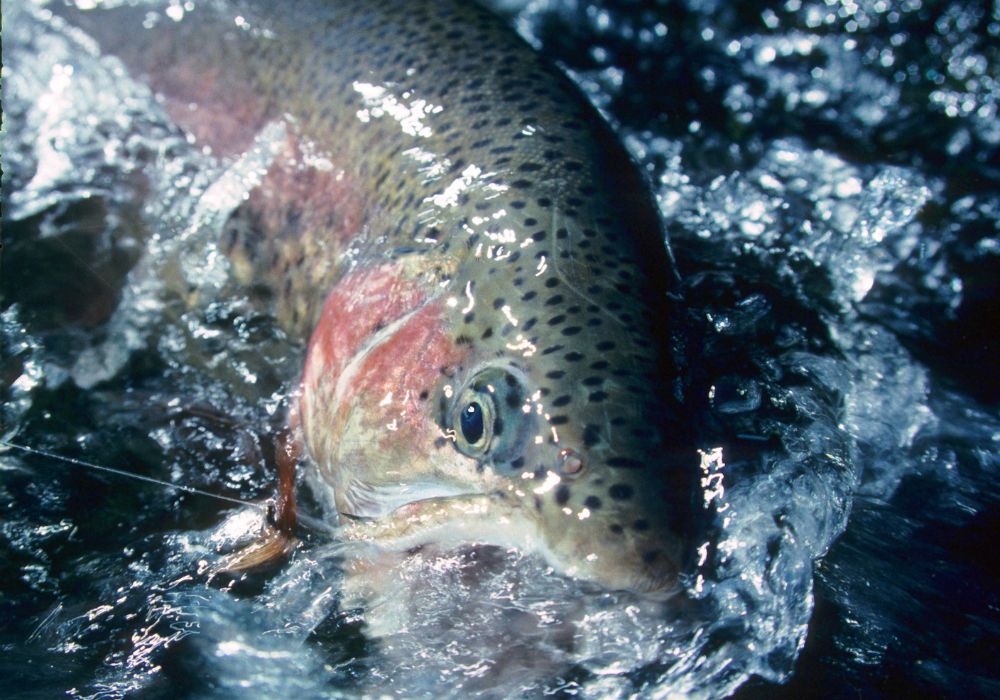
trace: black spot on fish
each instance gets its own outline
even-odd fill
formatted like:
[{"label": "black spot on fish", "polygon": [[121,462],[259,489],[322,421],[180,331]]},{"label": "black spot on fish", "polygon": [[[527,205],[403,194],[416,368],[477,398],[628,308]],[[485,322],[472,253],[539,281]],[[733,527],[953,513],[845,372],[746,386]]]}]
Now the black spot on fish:
[{"label": "black spot on fish", "polygon": [[563,415],[558,415],[550,417],[549,421],[551,425],[562,425],[568,423],[569,420],[567,416]]},{"label": "black spot on fish", "polygon": [[570,362],[577,362],[583,359],[584,356],[580,353],[575,351],[571,351],[564,356],[565,359]]},{"label": "black spot on fish", "polygon": [[583,505],[589,509],[595,511],[601,508],[602,502],[600,498],[596,496],[592,495],[587,497],[584,501]]},{"label": "black spot on fish", "polygon": [[637,519],[633,524],[633,529],[637,531],[645,531],[649,529],[649,524],[647,520],[643,519]]},{"label": "black spot on fish", "polygon": [[603,462],[610,467],[617,467],[621,469],[641,469],[646,465],[637,459],[634,459],[630,457],[610,457]]},{"label": "black spot on fish", "polygon": [[645,563],[650,564],[657,559],[660,555],[659,550],[648,550],[642,554],[642,558]]},{"label": "black spot on fish", "polygon": [[598,403],[602,402],[607,399],[608,395],[606,392],[600,390],[590,393],[588,396],[588,402],[593,403]]},{"label": "black spot on fish", "polygon": [[615,500],[628,500],[633,496],[634,490],[632,486],[627,484],[615,484],[610,487],[608,492],[611,498]]},{"label": "black spot on fish", "polygon": [[617,535],[620,535],[624,533],[624,529],[621,525],[617,524],[610,524],[609,528],[611,532]]},{"label": "black spot on fish", "polygon": [[493,331],[492,327],[488,327],[481,335],[481,339],[484,340],[489,338],[493,335]]},{"label": "black spot on fish", "polygon": [[600,442],[600,432],[598,426],[592,424],[588,424],[583,431],[583,442],[586,447],[591,447]]},{"label": "black spot on fish", "polygon": [[556,489],[554,494],[556,503],[559,505],[563,505],[567,503],[570,497],[570,488],[565,484],[560,484]]},{"label": "black spot on fish", "polygon": [[545,374],[546,377],[552,379],[560,379],[565,376],[565,372],[561,370],[552,370]]},{"label": "black spot on fish", "polygon": [[552,405],[555,407],[559,407],[567,405],[571,402],[571,397],[567,395],[563,395],[553,400]]}]

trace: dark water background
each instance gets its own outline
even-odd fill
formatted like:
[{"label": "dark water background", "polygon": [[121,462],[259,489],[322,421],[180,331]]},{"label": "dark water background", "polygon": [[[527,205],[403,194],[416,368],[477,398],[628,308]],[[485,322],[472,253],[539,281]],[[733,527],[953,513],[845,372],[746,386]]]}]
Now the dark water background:
[{"label": "dark water background", "polygon": [[[226,585],[204,575],[229,533],[221,525],[233,506],[7,450],[0,455],[0,696],[9,697],[321,696],[385,691],[404,697],[492,688],[497,695],[672,696],[803,697],[995,696],[1000,693],[1000,607],[995,566],[1000,520],[998,504],[1000,286],[1000,5],[992,2],[789,2],[499,3],[498,10],[545,54],[568,69],[649,171],[685,282],[684,359],[691,407],[705,415],[704,447],[722,449],[725,492],[708,496],[715,519],[688,587],[693,606],[681,621],[624,614],[628,601],[588,596],[514,552],[500,552],[468,583],[469,555],[457,557],[441,575],[410,569],[407,629],[375,642],[363,611],[337,604],[337,544],[319,535],[276,578]],[[225,270],[209,253],[213,216],[227,209],[218,184],[247,171],[213,162],[167,122],[149,95],[38,14],[5,2],[3,38],[3,439],[246,500],[270,496],[272,437],[280,427],[302,350],[242,299],[225,296]],[[567,651],[536,630],[513,632],[490,600],[541,616],[588,615],[576,628],[593,644]],[[192,312],[157,288],[155,273],[173,265],[219,292],[216,301]],[[524,656],[497,657],[498,640],[523,639]]]}]

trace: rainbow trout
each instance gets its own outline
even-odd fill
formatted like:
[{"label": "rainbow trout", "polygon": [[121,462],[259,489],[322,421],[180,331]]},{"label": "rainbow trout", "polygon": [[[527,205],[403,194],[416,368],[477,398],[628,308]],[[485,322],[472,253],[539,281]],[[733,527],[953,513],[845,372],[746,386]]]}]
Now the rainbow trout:
[{"label": "rainbow trout", "polygon": [[[693,465],[680,455],[685,439],[673,398],[676,377],[667,350],[672,267],[649,188],[607,126],[567,77],[545,62],[498,18],[476,5],[442,0],[405,2],[196,2],[87,10],[52,8],[151,86],[177,124],[224,160],[241,154],[265,126],[279,121],[287,128],[284,150],[223,229],[220,242],[239,281],[267,298],[280,325],[309,341],[296,417],[306,448],[333,494],[347,536],[403,549],[429,543],[474,542],[520,547],[541,554],[558,571],[612,588],[667,595],[678,587]],[[295,518],[287,475],[280,521],[287,532]]]}]

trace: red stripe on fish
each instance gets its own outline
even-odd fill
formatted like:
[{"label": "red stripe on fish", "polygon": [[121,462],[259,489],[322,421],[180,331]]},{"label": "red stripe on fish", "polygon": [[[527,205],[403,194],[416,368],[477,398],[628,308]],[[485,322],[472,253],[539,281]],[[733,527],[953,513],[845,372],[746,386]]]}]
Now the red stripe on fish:
[{"label": "red stripe on fish", "polygon": [[310,341],[305,371],[306,393],[317,390],[320,381],[338,377],[345,369],[348,363],[361,349],[367,339],[420,305],[427,297],[426,291],[412,279],[408,279],[397,265],[390,264],[350,272],[337,283],[326,299],[321,316]]},{"label": "red stripe on fish", "polygon": [[[422,459],[421,451],[431,450],[437,437],[435,421],[427,421],[430,404],[420,398],[446,371],[461,362],[468,350],[456,344],[445,324],[445,303],[429,296],[426,286],[414,280],[402,262],[352,272],[338,283],[327,299],[318,325],[311,340],[304,374],[302,403],[304,428],[319,464],[353,462],[354,447],[344,434],[348,426],[364,428],[353,433],[376,441],[388,453],[398,452],[399,462]],[[365,464],[358,464],[358,470],[365,470]]]}]

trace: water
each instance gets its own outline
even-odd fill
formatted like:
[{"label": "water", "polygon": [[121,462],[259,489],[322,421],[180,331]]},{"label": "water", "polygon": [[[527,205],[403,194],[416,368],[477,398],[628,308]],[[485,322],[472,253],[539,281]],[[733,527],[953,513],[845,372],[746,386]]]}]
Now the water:
[{"label": "water", "polygon": [[[687,345],[679,348],[691,410],[702,414],[706,534],[697,543],[685,602],[667,609],[548,574],[544,563],[512,550],[429,551],[401,561],[315,531],[288,564],[270,576],[236,581],[211,576],[213,562],[258,523],[259,511],[9,451],[1,453],[0,693],[5,697],[261,696],[292,692],[304,697],[453,694],[627,696],[804,696],[997,695],[1000,616],[990,554],[1000,525],[997,484],[1000,384],[997,361],[1000,204],[997,172],[1000,9],[957,2],[672,3],[659,8],[535,0],[497,5],[515,28],[573,75],[650,174],[685,282]],[[258,176],[280,134],[264,133],[242,160],[223,164],[197,149],[169,122],[152,96],[75,33],[53,25],[32,8],[7,3],[4,8],[3,137],[3,439],[248,501],[271,496],[274,449],[303,349],[229,288],[225,261],[213,253],[214,230]],[[198,282],[204,303],[192,310],[162,287],[173,275]],[[369,577],[344,581],[344,561],[371,562]],[[307,513],[323,514],[322,491],[303,486]]]}]

